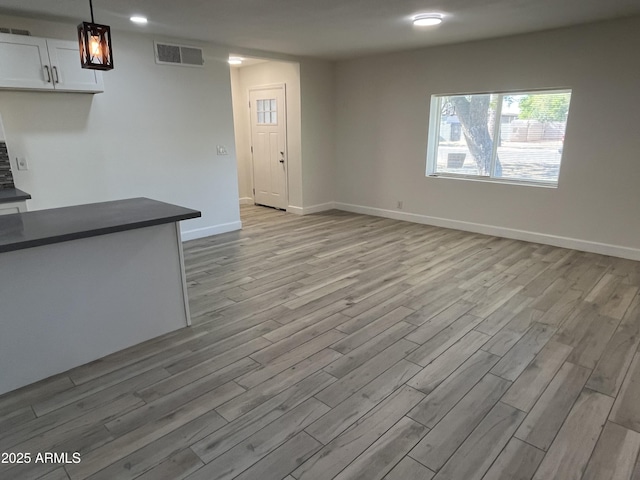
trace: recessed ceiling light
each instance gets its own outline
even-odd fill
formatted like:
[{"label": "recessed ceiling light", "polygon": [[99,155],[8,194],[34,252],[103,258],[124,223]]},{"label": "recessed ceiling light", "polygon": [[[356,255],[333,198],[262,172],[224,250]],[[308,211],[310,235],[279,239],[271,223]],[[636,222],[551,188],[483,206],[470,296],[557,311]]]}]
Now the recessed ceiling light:
[{"label": "recessed ceiling light", "polygon": [[237,57],[231,56],[233,57],[229,57],[228,62],[231,65],[241,65],[244,59],[241,57]]},{"label": "recessed ceiling light", "polygon": [[439,25],[442,21],[442,15],[438,14],[420,14],[413,17],[413,26],[432,26]]},{"label": "recessed ceiling light", "polygon": [[146,24],[148,23],[148,19],[146,17],[140,16],[132,16],[131,18],[130,16],[130,21],[137,24]]}]

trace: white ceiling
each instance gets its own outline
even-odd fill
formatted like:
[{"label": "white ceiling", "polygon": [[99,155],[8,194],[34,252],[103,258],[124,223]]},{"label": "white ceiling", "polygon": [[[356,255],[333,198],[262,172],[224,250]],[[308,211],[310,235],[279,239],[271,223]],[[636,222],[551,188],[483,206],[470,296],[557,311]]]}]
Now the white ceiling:
[{"label": "white ceiling", "polygon": [[[481,39],[535,31],[630,15],[640,14],[640,0],[138,0],[94,0],[96,22],[108,24],[117,29],[136,30],[143,29],[149,32],[240,47],[291,54],[337,59],[384,51],[389,51]],[[0,12],[78,22],[89,19],[89,0],[0,0]],[[439,12],[445,15],[444,24],[430,29],[416,29],[410,23],[411,16],[421,12]],[[150,23],[145,27],[134,26],[128,19],[133,14],[147,15]]]}]

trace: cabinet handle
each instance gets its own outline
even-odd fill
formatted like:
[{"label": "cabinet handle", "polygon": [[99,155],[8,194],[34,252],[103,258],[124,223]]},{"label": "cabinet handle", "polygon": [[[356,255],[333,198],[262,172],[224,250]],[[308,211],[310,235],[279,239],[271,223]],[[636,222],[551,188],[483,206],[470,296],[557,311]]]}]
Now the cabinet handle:
[{"label": "cabinet handle", "polygon": [[54,81],[57,85],[58,84],[60,83],[59,78],[58,70],[56,66],[53,66],[52,68],[54,75]]},{"label": "cabinet handle", "polygon": [[47,83],[51,83],[51,74],[48,65],[45,65],[44,68],[46,72],[47,76],[46,81]]}]

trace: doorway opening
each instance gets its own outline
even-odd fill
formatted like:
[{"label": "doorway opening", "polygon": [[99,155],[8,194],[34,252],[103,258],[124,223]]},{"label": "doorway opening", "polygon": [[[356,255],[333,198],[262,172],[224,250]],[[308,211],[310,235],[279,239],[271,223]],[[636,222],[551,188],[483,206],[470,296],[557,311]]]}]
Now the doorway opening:
[{"label": "doorway opening", "polygon": [[276,60],[244,57],[241,64],[231,66],[231,81],[239,190],[239,204],[244,205],[262,205],[286,211],[292,203],[291,199],[301,190],[301,167],[300,86],[299,63]]},{"label": "doorway opening", "polygon": [[283,210],[288,206],[286,161],[287,155],[286,126],[286,84],[281,84],[249,87],[249,110],[251,137],[251,147],[253,170],[253,189],[254,203]]}]

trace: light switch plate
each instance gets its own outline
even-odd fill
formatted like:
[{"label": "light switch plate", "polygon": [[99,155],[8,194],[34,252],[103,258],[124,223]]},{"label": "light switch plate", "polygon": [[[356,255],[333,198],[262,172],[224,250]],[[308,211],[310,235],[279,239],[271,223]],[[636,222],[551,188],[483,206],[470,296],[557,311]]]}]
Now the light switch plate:
[{"label": "light switch plate", "polygon": [[221,145],[217,145],[217,155],[228,155],[228,152],[225,146]]},{"label": "light switch plate", "polygon": [[25,157],[17,157],[16,160],[17,169],[22,171],[23,170],[28,170],[29,168],[27,160]]}]

